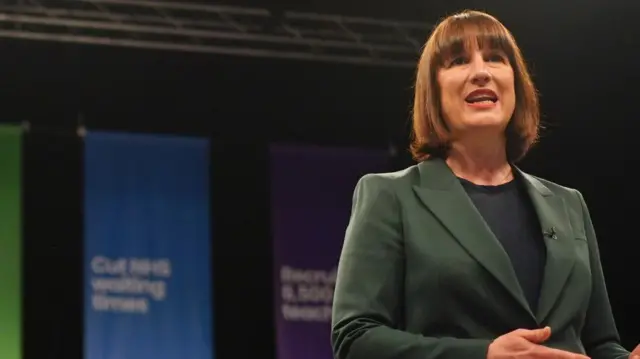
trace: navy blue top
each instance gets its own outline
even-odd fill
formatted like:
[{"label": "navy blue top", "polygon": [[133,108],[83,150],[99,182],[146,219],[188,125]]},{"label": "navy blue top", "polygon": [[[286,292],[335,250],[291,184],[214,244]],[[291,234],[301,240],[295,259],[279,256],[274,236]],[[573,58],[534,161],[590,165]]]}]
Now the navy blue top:
[{"label": "navy blue top", "polygon": [[542,231],[537,216],[525,187],[520,179],[518,178],[505,184],[494,186],[477,185],[464,179],[459,179],[468,195],[508,255],[525,296],[533,313],[537,310],[546,259],[546,248]]}]

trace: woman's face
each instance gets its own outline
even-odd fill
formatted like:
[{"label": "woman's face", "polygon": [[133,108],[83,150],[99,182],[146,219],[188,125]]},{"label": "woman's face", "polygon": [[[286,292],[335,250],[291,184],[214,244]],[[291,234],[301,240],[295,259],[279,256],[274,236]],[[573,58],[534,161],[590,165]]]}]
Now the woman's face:
[{"label": "woman's face", "polygon": [[515,109],[514,74],[507,57],[502,52],[489,49],[483,50],[476,48],[457,56],[453,56],[445,61],[443,67],[439,69],[437,77],[441,92],[442,114],[454,137],[461,135],[467,131],[503,133]]}]

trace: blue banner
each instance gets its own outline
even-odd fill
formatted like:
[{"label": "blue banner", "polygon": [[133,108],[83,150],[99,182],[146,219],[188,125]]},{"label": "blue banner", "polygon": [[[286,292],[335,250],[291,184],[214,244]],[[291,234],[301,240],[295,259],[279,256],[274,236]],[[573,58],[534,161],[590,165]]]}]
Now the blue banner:
[{"label": "blue banner", "polygon": [[209,190],[209,142],[205,139],[98,132],[89,132],[85,139],[84,239],[85,301],[85,359],[213,359],[212,297]]}]

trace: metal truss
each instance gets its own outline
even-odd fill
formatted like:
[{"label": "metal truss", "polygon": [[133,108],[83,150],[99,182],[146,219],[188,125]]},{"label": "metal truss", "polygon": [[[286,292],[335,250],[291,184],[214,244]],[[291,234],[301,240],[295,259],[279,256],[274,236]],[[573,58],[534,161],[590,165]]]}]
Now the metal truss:
[{"label": "metal truss", "polygon": [[427,24],[294,12],[275,14],[265,9],[232,7],[156,0],[0,0],[0,38],[9,38],[175,51],[271,58],[291,59],[378,66],[411,67],[415,66],[420,49],[427,32]]}]

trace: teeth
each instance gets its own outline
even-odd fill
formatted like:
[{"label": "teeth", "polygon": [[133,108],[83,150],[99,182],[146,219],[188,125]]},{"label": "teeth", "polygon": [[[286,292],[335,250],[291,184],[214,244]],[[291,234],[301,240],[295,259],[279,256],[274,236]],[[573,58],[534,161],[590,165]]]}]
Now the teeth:
[{"label": "teeth", "polygon": [[471,102],[471,103],[475,102],[488,101],[496,102],[497,98],[491,94],[483,93],[478,93],[480,94],[476,94],[473,96],[469,96],[466,100],[467,102]]},{"label": "teeth", "polygon": [[481,97],[477,98],[473,98],[466,100],[469,102],[493,102],[495,101],[491,98],[484,97]]},{"label": "teeth", "polygon": [[483,100],[466,101],[469,103],[472,104],[494,104],[495,102],[491,100],[487,99]]}]

